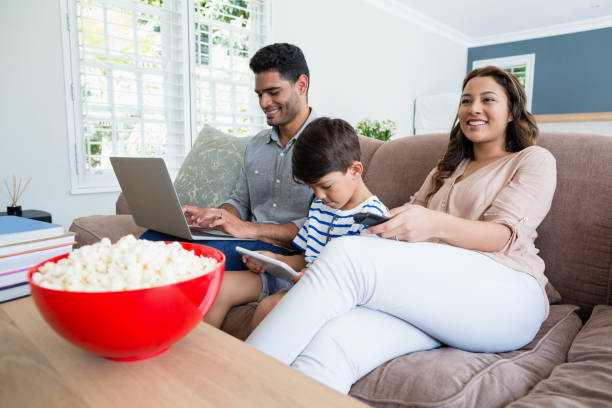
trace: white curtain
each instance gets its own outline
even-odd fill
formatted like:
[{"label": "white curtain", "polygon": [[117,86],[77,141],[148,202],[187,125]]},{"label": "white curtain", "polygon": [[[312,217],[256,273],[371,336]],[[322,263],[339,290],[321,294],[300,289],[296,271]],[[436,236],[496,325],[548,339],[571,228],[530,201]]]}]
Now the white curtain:
[{"label": "white curtain", "polygon": [[449,93],[437,94],[418,96],[415,100],[415,115],[414,122],[416,135],[431,133],[449,133],[453,124],[458,108],[461,94],[457,92]]}]

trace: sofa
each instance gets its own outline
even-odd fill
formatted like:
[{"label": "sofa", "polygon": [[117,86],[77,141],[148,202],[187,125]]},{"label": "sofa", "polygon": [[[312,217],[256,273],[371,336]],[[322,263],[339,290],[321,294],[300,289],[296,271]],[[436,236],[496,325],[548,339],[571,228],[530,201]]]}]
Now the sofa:
[{"label": "sofa", "polygon": [[[405,355],[383,364],[354,384],[349,394],[371,406],[384,407],[612,407],[612,265],[612,137],[583,134],[543,132],[537,143],[550,150],[557,160],[558,183],[550,212],[539,228],[536,244],[546,264],[546,274],[550,281],[547,291],[551,305],[550,314],[533,341],[520,350],[503,353],[471,353],[447,347]],[[390,208],[403,204],[418,188],[445,148],[449,137],[445,133],[400,138],[387,142],[360,137],[366,185]],[[114,241],[129,232],[137,236],[145,230],[134,224],[125,201],[120,194],[116,206],[116,215],[83,217],[74,220],[70,230],[75,232],[79,245],[88,244],[107,236]],[[241,339],[246,338],[254,305],[244,305],[231,310],[222,326],[223,330]],[[186,160],[193,167],[198,160],[205,161],[212,144],[203,131]],[[239,156],[244,141],[234,146],[232,157]],[[184,165],[178,175],[176,184],[185,179]],[[207,189],[206,180],[199,180],[199,188]],[[232,187],[229,179],[224,194]],[[239,159],[231,165],[239,167]]]}]

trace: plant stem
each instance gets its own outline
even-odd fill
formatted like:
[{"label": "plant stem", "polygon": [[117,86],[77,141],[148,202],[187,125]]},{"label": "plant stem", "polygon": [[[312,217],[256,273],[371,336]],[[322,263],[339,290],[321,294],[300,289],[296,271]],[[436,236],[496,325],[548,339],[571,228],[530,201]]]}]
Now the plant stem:
[{"label": "plant stem", "polygon": [[[29,184],[31,180],[31,178],[29,178],[23,187],[19,192],[16,199],[16,202],[18,202],[22,195],[25,190]],[[21,180],[20,183],[21,185]]]}]

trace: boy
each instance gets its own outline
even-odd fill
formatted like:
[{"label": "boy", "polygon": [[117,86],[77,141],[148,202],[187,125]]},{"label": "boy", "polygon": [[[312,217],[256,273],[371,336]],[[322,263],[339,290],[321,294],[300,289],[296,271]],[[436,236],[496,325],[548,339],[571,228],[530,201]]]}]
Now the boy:
[{"label": "boy", "polygon": [[[363,166],[360,160],[360,147],[358,137],[351,125],[343,120],[323,117],[314,120],[305,128],[295,143],[292,161],[293,179],[311,187],[314,191],[316,199],[311,204],[307,220],[293,240],[293,245],[303,253],[296,255],[281,255],[266,251],[258,251],[270,257],[283,261],[296,270],[301,271],[315,261],[322,248],[332,239],[347,235],[358,235],[368,227],[354,222],[353,215],[360,212],[370,212],[381,215],[389,210],[368,189],[362,180]],[[223,308],[227,312],[231,307],[244,303],[245,298],[249,298],[253,301],[263,299],[258,306],[253,317],[251,328],[254,329],[293,284],[265,273],[262,277],[262,288],[258,291],[234,285],[222,285],[218,298],[213,307]],[[263,267],[245,257],[243,260],[250,270],[237,273],[263,273]]]}]

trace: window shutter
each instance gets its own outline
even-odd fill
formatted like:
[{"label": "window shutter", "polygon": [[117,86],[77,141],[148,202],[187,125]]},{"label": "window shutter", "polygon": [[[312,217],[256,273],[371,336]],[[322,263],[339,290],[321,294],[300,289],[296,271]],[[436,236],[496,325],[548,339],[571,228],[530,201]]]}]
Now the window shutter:
[{"label": "window shutter", "polygon": [[250,135],[263,128],[265,124],[254,93],[253,76],[249,68],[249,57],[263,44],[265,36],[264,12],[265,4],[260,0],[245,1],[240,0],[232,1],[196,1],[195,12],[195,62],[194,67],[196,122],[196,128],[200,129],[205,123],[227,132],[239,135]]},{"label": "window shutter", "polygon": [[66,0],[67,33],[65,37],[72,101],[67,101],[72,114],[70,144],[75,148],[72,152],[72,192],[117,191],[117,184],[108,159],[112,156],[148,156],[163,157],[172,175],[178,170],[196,135],[205,123],[234,134],[253,134],[266,126],[253,91],[253,78],[248,65],[249,57],[264,44],[266,31],[266,1],[261,0]]},{"label": "window shutter", "polygon": [[78,43],[78,83],[81,114],[77,124],[81,143],[77,143],[76,158],[79,169],[85,178],[81,182],[108,184],[112,172],[109,156],[160,156],[165,158],[171,169],[176,168],[185,152],[184,69],[183,46],[180,1],[164,0],[142,2],[121,0],[108,1],[96,0],[77,0],[76,5],[76,23]]}]

